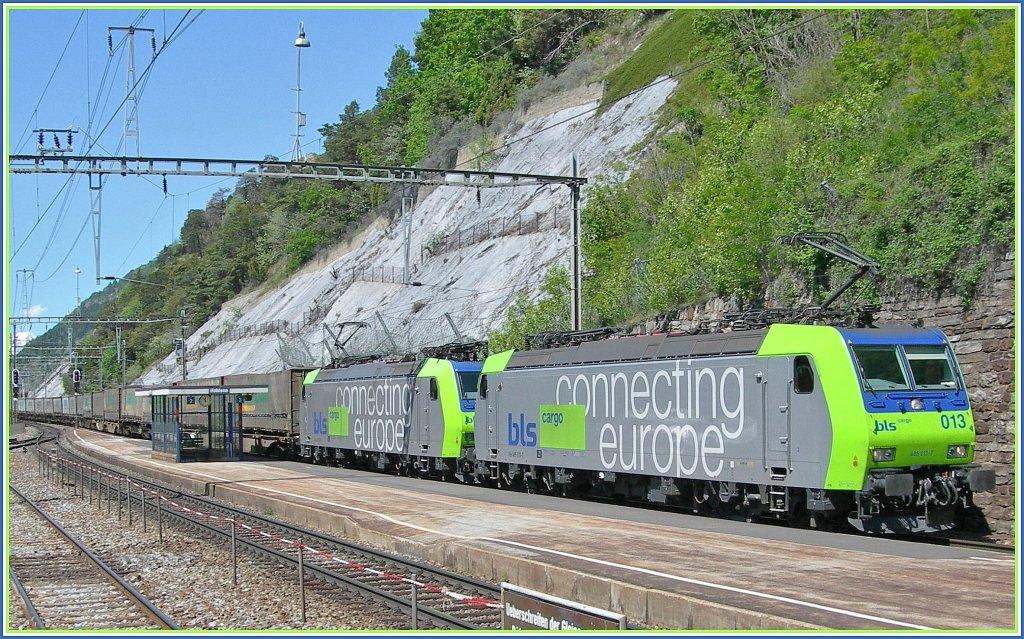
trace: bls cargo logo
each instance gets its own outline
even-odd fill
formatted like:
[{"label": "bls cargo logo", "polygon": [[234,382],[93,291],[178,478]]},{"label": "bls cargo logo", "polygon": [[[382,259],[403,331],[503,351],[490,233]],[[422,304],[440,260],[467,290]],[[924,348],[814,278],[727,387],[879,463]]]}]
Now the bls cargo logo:
[{"label": "bls cargo logo", "polygon": [[323,413],[318,411],[314,413],[313,420],[313,435],[344,436],[349,436],[349,422],[348,407],[342,407],[332,406],[328,408],[327,417],[325,418]]},{"label": "bls cargo logo", "polygon": [[586,450],[585,407],[581,405],[540,405],[538,421],[526,421],[525,413],[520,413],[517,421],[511,413],[507,413],[507,433],[509,446],[536,447],[575,450]]}]

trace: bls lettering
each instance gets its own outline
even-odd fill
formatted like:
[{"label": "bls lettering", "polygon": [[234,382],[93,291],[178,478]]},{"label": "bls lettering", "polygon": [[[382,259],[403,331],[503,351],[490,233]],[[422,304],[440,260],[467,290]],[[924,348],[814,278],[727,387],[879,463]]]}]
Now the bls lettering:
[{"label": "bls lettering", "polygon": [[510,412],[508,415],[508,441],[510,446],[515,446],[536,447],[538,442],[537,429],[537,424],[534,422],[526,422],[524,413],[520,413],[518,422],[513,421],[513,417]]},{"label": "bls lettering", "polygon": [[896,424],[887,420],[875,420],[874,430],[874,434],[877,434],[881,432],[893,432],[897,430]]},{"label": "bls lettering", "polygon": [[328,421],[321,412],[315,412],[313,418],[313,434],[318,435],[328,435]]}]

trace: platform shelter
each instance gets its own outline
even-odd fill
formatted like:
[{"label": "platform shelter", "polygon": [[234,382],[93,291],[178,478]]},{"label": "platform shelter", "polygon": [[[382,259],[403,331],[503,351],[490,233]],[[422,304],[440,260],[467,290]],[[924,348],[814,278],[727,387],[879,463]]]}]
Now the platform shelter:
[{"label": "platform shelter", "polygon": [[203,461],[237,461],[241,459],[243,448],[243,402],[251,399],[252,394],[269,392],[268,386],[167,386],[136,391],[136,397],[149,397],[152,410],[152,450],[154,456],[180,462]]}]

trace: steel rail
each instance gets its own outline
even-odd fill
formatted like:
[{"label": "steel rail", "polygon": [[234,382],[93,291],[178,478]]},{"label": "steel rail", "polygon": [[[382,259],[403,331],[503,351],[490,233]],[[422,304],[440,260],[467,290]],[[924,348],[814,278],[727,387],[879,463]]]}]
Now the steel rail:
[{"label": "steel rail", "polygon": [[[344,587],[356,593],[367,595],[380,602],[411,611],[412,607],[411,599],[406,599],[397,594],[317,565],[311,556],[303,562],[305,571],[328,582]],[[452,616],[419,603],[417,607],[418,618],[426,618],[436,625],[457,629],[474,630],[482,629],[479,625]],[[261,555],[298,568],[299,562],[297,556],[261,543],[245,536],[236,536],[236,543],[241,543]],[[178,518],[184,520],[191,525],[203,528],[219,537],[229,537],[230,535],[217,527],[179,513],[173,513]],[[394,559],[394,563],[405,563],[400,560]]]},{"label": "steel rail", "polygon": [[[367,596],[387,605],[411,611],[413,603],[400,595],[364,582],[317,564],[313,555],[309,553],[303,563],[305,573],[340,586],[360,595]],[[217,510],[233,514],[235,520],[242,518],[266,522],[259,530],[266,533],[270,527],[278,528],[274,535],[280,537],[279,529],[291,530],[295,537],[314,537],[316,533],[283,524],[222,504],[213,505],[206,499],[180,494],[175,500],[191,500],[204,505],[206,510]],[[251,535],[236,535],[235,542],[259,555],[298,569],[299,561],[297,555],[260,543],[258,534]],[[481,626],[444,613],[420,602],[417,607],[418,619],[426,619],[438,626],[456,629],[479,630]],[[221,540],[229,540],[231,533],[194,516],[168,509],[167,513],[187,526],[209,534]],[[392,563],[408,566],[419,565],[399,558],[378,553]],[[338,541],[334,542],[347,547],[348,542]],[[305,547],[309,545],[296,539],[296,543],[301,543]],[[213,520],[217,517],[210,513]],[[432,574],[437,569],[431,569]]]},{"label": "steel rail", "polygon": [[105,573],[106,577],[119,589],[130,597],[145,614],[149,618],[163,629],[172,630],[180,630],[180,626],[140,592],[133,587],[72,535],[62,527],[36,504],[12,485],[8,488],[36,512],[52,527],[69,541],[73,545],[93,564]]},{"label": "steel rail", "polygon": [[30,618],[36,629],[45,630],[46,626],[39,616],[38,612],[21,582],[13,566],[9,567],[9,575],[21,600],[23,608]]},{"label": "steel rail", "polygon": [[[429,573],[441,579],[465,587],[498,594],[499,589],[489,582],[462,575],[428,564],[405,558],[356,542],[340,539],[332,536],[244,510],[200,495],[190,495],[149,480],[141,481],[136,477],[132,479],[149,485],[164,492],[202,504],[206,508],[216,508],[228,513],[235,514],[258,522],[262,525],[270,525],[283,529],[290,535],[301,535],[309,539],[340,546],[357,553],[382,561],[399,563],[423,573]],[[83,455],[76,451],[71,451],[59,442],[58,446],[66,455],[110,472],[123,472]]]},{"label": "steel rail", "polygon": [[[243,522],[259,531],[251,537],[244,534],[236,535],[236,542],[262,556],[298,567],[298,553],[289,553],[258,542],[260,534],[274,530],[273,537],[289,536],[307,548],[310,542],[318,542],[360,556],[360,561],[370,560],[400,566],[446,586],[464,588],[497,599],[501,591],[489,583],[375,549],[256,514],[200,496],[186,494],[151,481],[133,477],[132,481],[157,489],[168,498],[180,502],[192,502],[191,509],[205,512],[212,521],[224,517]],[[368,596],[389,606],[411,611],[412,603],[411,599],[342,574],[346,566],[319,566],[313,553],[307,553],[304,563],[304,570],[325,581]],[[438,626],[456,629],[479,630],[486,627],[436,609],[420,601],[417,606],[418,619],[425,619]],[[230,528],[223,529],[200,518],[171,508],[165,508],[164,513],[187,525],[226,541],[231,539]],[[124,473],[68,449],[58,442],[58,447],[67,458],[118,474]],[[139,501],[136,495],[128,495],[131,502]],[[431,593],[424,589],[420,593],[425,596]],[[146,503],[147,509],[153,508],[152,504]]]},{"label": "steel rail", "polygon": [[8,450],[15,450],[51,442],[56,440],[56,437],[50,437],[42,440],[42,434],[34,440],[20,442],[8,445]]},{"label": "steel rail", "polygon": [[952,547],[975,548],[993,552],[1008,554],[1016,554],[1016,547],[992,542],[981,541],[966,539],[962,539],[948,538],[948,545]]}]

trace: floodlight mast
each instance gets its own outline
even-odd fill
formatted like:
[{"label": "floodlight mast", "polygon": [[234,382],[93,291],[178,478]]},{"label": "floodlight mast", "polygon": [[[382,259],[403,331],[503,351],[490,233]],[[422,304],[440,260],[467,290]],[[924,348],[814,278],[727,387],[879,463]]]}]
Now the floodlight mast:
[{"label": "floodlight mast", "polygon": [[293,160],[297,162],[302,160],[301,139],[301,129],[305,124],[305,115],[301,110],[300,104],[301,92],[301,52],[303,48],[307,48],[311,46],[310,42],[306,37],[304,31],[304,24],[300,22],[298,36],[293,43],[296,48],[296,85],[295,89],[296,95],[296,104],[295,113],[296,117],[295,140],[293,154]]}]

